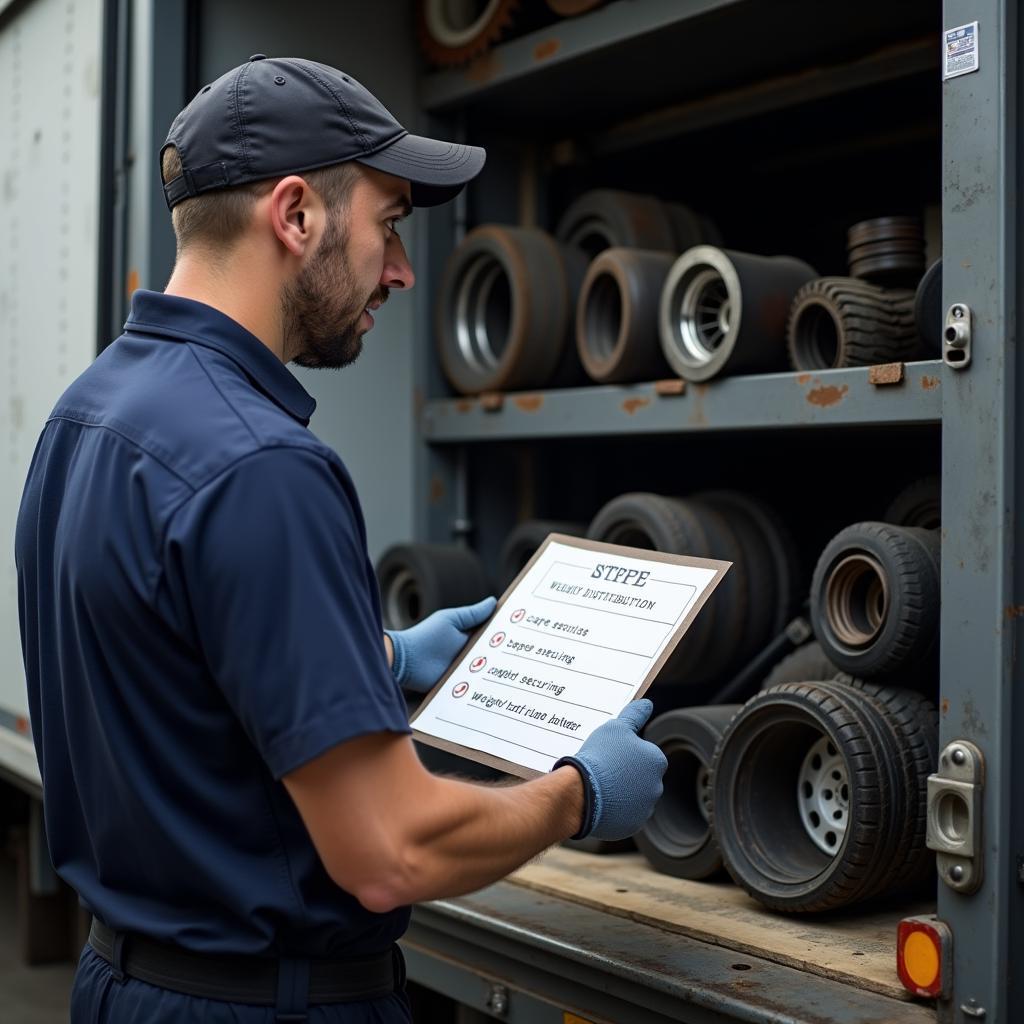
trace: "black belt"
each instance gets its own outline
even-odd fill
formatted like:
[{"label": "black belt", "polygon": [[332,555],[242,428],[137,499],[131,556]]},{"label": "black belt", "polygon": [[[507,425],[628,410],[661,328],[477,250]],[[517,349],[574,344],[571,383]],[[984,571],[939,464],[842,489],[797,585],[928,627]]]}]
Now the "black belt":
[{"label": "black belt", "polygon": [[335,960],[199,954],[132,933],[116,932],[94,919],[88,941],[93,950],[111,965],[118,982],[129,976],[159,987],[192,996],[253,1005],[276,1006],[278,1021],[304,1021],[308,1005],[339,1003],[380,998],[405,988],[404,960],[398,946],[373,956]]}]

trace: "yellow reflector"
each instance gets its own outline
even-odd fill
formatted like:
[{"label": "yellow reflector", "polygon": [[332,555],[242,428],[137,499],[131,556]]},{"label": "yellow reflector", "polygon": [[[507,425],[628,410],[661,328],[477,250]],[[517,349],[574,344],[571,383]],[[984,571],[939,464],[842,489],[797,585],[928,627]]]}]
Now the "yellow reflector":
[{"label": "yellow reflector", "polygon": [[903,956],[906,972],[914,983],[922,988],[929,988],[937,979],[940,964],[938,951],[932,939],[923,931],[914,931],[907,936],[903,949]]}]

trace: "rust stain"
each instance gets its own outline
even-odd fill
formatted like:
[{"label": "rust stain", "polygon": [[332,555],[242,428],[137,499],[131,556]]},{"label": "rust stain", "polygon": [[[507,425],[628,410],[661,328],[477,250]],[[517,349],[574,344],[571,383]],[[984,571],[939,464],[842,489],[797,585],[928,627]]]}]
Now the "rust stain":
[{"label": "rust stain", "polygon": [[802,373],[797,378],[797,383],[801,385],[805,385],[809,383],[812,379],[812,375],[808,373]]},{"label": "rust stain", "polygon": [[486,84],[499,74],[501,70],[501,62],[492,50],[471,63],[464,72],[466,79],[477,85]]},{"label": "rust stain", "polygon": [[1024,616],[1024,605],[1008,605],[1005,610],[1005,615],[1007,619],[1011,620],[1019,617]]},{"label": "rust stain", "polygon": [[706,426],[708,422],[704,406],[704,401],[708,388],[708,384],[698,384],[692,389],[694,397],[692,411],[690,417],[690,424],[694,426]]},{"label": "rust stain", "polygon": [[921,382],[922,389],[927,390],[933,390],[939,386],[941,380],[937,377],[933,376],[923,375]]},{"label": "rust stain", "polygon": [[22,735],[28,735],[30,731],[30,727],[29,720],[23,716],[18,716],[15,721],[15,728],[16,732]]},{"label": "rust stain", "polygon": [[561,44],[559,39],[555,38],[551,38],[542,42],[535,47],[534,52],[534,59],[539,62],[550,58],[556,54],[560,48]]},{"label": "rust stain", "polygon": [[429,503],[434,506],[438,505],[444,497],[445,493],[445,487],[443,481],[439,476],[435,476],[430,480],[429,499]]},{"label": "rust stain", "polygon": [[806,398],[809,403],[822,407],[827,407],[835,405],[842,401],[849,389],[847,385],[839,386],[830,385],[816,388],[808,392]]},{"label": "rust stain", "polygon": [[472,400],[468,399],[460,399],[455,402],[455,408],[458,413],[465,414],[471,412],[474,404]]},{"label": "rust stain", "polygon": [[947,713],[948,714],[950,706],[950,702],[948,698],[943,698],[941,702],[941,713],[944,717]]},{"label": "rust stain", "polygon": [[629,415],[634,415],[640,409],[650,404],[650,399],[643,397],[634,397],[623,401],[622,406],[623,410]]},{"label": "rust stain", "polygon": [[539,395],[526,394],[517,396],[514,400],[515,405],[524,412],[529,413],[537,412],[542,406],[544,402],[544,395]]}]

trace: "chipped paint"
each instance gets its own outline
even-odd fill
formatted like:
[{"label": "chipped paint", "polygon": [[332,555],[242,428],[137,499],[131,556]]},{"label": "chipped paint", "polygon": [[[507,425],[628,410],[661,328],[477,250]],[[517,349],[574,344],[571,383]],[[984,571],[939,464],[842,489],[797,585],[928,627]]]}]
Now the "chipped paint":
[{"label": "chipped paint", "polygon": [[981,716],[972,699],[967,699],[964,703],[963,708],[962,731],[965,736],[976,739],[987,735],[987,729]]},{"label": "chipped paint", "polygon": [[543,406],[544,400],[544,396],[540,394],[525,394],[514,397],[514,403],[522,412],[531,413],[537,412]]},{"label": "chipped paint", "polygon": [[933,390],[940,386],[940,378],[934,376],[924,375],[921,380],[921,386],[923,390]]},{"label": "chipped paint", "polygon": [[693,400],[691,413],[689,419],[690,426],[707,426],[708,422],[704,406],[705,399],[709,385],[702,383],[696,385],[692,388]]},{"label": "chipped paint", "polygon": [[549,59],[557,53],[561,47],[560,39],[552,38],[539,43],[534,50],[534,60],[538,62]]},{"label": "chipped paint", "polygon": [[807,384],[813,379],[811,374],[807,373],[803,373],[797,376],[797,383],[802,386]]},{"label": "chipped paint", "polygon": [[817,387],[807,393],[806,398],[808,402],[823,408],[835,405],[842,401],[849,390],[848,385],[837,386],[830,385]]},{"label": "chipped paint", "polygon": [[650,399],[645,397],[635,397],[627,399],[622,402],[622,408],[628,415],[632,416],[640,409],[650,404]]}]

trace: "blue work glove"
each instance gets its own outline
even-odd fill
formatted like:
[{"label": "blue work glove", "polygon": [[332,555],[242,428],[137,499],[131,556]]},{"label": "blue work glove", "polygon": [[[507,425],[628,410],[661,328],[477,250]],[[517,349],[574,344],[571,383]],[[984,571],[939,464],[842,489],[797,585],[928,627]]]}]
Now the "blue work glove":
[{"label": "blue work glove", "polygon": [[384,631],[390,637],[394,650],[392,673],[402,687],[416,693],[425,693],[432,689],[467,642],[468,632],[485,622],[493,613],[497,603],[495,597],[489,597],[473,605],[438,610],[414,626],[400,631]]},{"label": "blue work glove", "polygon": [[663,790],[662,780],[668,765],[666,756],[658,746],[639,737],[638,733],[650,717],[654,707],[649,699],[639,699],[628,704],[616,719],[604,723],[591,734],[575,755],[561,758],[553,768],[571,763],[583,778],[585,800],[581,829],[572,839],[591,837],[609,841],[622,839],[634,835],[650,816]]}]

